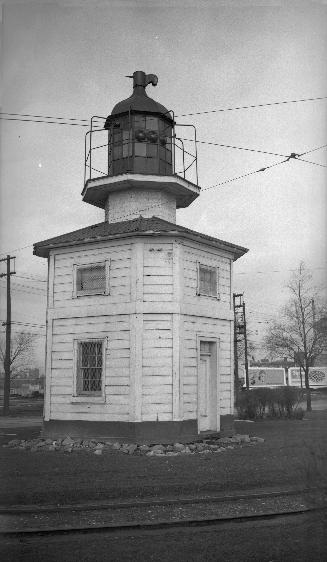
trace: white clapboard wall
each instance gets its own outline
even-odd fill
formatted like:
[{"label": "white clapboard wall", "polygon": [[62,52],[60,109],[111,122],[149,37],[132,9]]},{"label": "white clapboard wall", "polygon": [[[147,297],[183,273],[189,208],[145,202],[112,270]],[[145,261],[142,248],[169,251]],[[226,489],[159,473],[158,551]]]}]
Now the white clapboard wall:
[{"label": "white clapboard wall", "polygon": [[[48,325],[47,406],[49,419],[67,419],[102,421],[169,421],[175,419],[193,419],[197,417],[197,387],[198,335],[218,340],[219,392],[220,414],[230,414],[233,406],[233,327],[231,275],[231,256],[213,248],[207,248],[196,242],[169,239],[165,241],[145,238],[137,241],[110,241],[57,252],[52,263],[53,273],[50,277],[49,290],[50,311]],[[74,341],[89,338],[106,338],[104,399],[74,400]],[[110,278],[109,295],[96,295],[74,298],[73,275],[74,264],[90,264],[107,260],[110,264],[109,274]],[[213,299],[197,294],[198,262],[218,268],[219,282],[219,299]]]}]

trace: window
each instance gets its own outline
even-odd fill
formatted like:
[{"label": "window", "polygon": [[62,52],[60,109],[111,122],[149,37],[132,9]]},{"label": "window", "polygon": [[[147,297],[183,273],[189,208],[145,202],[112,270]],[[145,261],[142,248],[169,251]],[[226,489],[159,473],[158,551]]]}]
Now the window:
[{"label": "window", "polygon": [[198,267],[198,287],[197,294],[212,297],[219,298],[218,281],[218,268],[201,264],[199,262]]},{"label": "window", "polygon": [[200,341],[200,354],[210,354],[210,350],[211,342],[205,341]]},{"label": "window", "polygon": [[77,363],[76,386],[76,395],[100,396],[102,395],[103,383],[104,361],[104,340],[89,340],[87,341],[81,341],[77,342]]},{"label": "window", "polygon": [[74,281],[73,297],[88,295],[105,294],[109,294],[109,261],[104,262],[84,265],[74,264],[74,276],[73,283]]}]

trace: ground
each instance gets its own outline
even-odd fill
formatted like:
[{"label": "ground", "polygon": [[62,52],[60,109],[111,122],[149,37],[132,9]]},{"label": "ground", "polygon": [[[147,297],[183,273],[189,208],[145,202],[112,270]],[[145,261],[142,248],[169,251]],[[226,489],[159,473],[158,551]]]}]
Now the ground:
[{"label": "ground", "polygon": [[[1,448],[0,471],[3,484],[0,491],[1,505],[26,504],[66,504],[108,500],[116,498],[134,498],[185,494],[222,493],[284,488],[299,488],[323,486],[327,485],[327,476],[324,468],[327,458],[327,410],[317,410],[305,416],[304,420],[286,420],[251,422],[236,422],[237,432],[265,438],[265,442],[252,447],[245,445],[217,455],[199,455],[171,457],[146,457],[127,455],[114,451],[109,451],[100,457],[89,452],[81,451],[70,453],[44,451],[35,453],[14,449]],[[39,427],[17,428],[11,426],[0,433],[18,433],[21,439],[25,431],[38,435]],[[2,435],[2,441],[14,438]],[[32,406],[29,411],[35,416]]]}]

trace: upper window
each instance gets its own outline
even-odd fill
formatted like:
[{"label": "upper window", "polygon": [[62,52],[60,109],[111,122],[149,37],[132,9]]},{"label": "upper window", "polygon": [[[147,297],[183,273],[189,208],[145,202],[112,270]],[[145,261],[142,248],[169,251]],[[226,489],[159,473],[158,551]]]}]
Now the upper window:
[{"label": "upper window", "polygon": [[90,340],[88,341],[82,341],[78,342],[78,355],[77,368],[76,387],[77,395],[87,395],[98,396],[102,394],[104,365],[104,342],[101,340]]},{"label": "upper window", "polygon": [[198,267],[198,287],[197,294],[212,297],[219,298],[218,277],[218,268],[201,264],[199,262]]},{"label": "upper window", "polygon": [[73,296],[93,295],[100,294],[109,294],[109,261],[104,261],[106,262],[83,265],[74,265],[74,287]]}]

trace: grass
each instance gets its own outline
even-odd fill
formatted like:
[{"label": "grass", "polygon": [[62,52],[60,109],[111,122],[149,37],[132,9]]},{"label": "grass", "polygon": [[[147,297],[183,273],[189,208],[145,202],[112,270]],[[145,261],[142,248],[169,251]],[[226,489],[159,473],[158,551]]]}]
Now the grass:
[{"label": "grass", "polygon": [[266,443],[229,450],[219,454],[166,457],[151,457],[131,456],[111,451],[99,457],[84,450],[67,454],[60,452],[35,452],[2,448],[0,462],[1,481],[0,500],[2,505],[25,504],[58,504],[103,501],[118,498],[136,498],[149,496],[206,493],[239,493],[256,490],[327,485],[324,467],[327,460],[327,411],[317,411],[306,415],[306,420],[266,420],[254,423],[237,422],[237,432],[263,437]]}]

